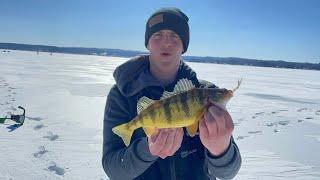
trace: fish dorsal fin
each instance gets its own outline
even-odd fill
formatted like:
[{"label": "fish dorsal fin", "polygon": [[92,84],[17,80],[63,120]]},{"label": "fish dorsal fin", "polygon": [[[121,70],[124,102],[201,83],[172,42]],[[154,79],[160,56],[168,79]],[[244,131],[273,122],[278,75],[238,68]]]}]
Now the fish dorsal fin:
[{"label": "fish dorsal fin", "polygon": [[137,103],[137,112],[138,114],[142,111],[148,107],[153,103],[156,101],[154,100],[153,100],[145,96],[144,96],[140,98]]},{"label": "fish dorsal fin", "polygon": [[195,87],[192,82],[191,80],[184,78],[182,79],[180,79],[176,84],[173,91],[172,92],[164,91],[161,98],[159,99],[164,99],[179,93],[182,92],[183,92],[193,89]]},{"label": "fish dorsal fin", "polygon": [[180,79],[175,86],[174,91],[175,92],[182,92],[187,91],[194,88],[195,87],[192,82],[191,80],[187,79],[183,78],[185,79]]},{"label": "fish dorsal fin", "polygon": [[[165,99],[181,92],[184,92],[194,88],[195,87],[192,82],[191,80],[187,79],[183,78],[185,79],[180,79],[177,83],[174,88],[174,91],[170,92],[166,91],[164,91],[160,99]],[[153,100],[145,96],[144,96],[140,98],[137,103],[137,112],[138,114],[142,111],[147,108],[157,100]]]},{"label": "fish dorsal fin", "polygon": [[164,91],[160,99],[165,99],[174,95],[175,95],[175,92],[174,91],[170,92],[168,91]]}]

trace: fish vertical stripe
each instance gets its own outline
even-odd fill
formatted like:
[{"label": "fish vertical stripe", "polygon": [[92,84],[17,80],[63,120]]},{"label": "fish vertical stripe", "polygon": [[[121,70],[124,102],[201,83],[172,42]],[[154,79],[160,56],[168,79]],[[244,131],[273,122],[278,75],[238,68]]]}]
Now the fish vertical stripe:
[{"label": "fish vertical stripe", "polygon": [[179,96],[178,95],[174,95],[176,96],[172,97],[172,102],[171,100],[172,104],[174,104],[176,106],[178,113],[180,113],[179,100]]},{"label": "fish vertical stripe", "polygon": [[169,124],[170,123],[172,122],[172,116],[170,108],[170,99],[168,99],[164,101],[163,106],[164,111],[166,119],[167,119]]},{"label": "fish vertical stripe", "polygon": [[192,90],[188,92],[189,96],[189,101],[190,99],[193,104],[195,101],[195,89]]},{"label": "fish vertical stripe", "polygon": [[197,89],[197,101],[199,105],[202,105],[204,100],[204,93],[202,89]]},{"label": "fish vertical stripe", "polygon": [[153,108],[151,108],[148,114],[150,117],[153,123],[154,121],[155,123],[156,116],[155,109]]},{"label": "fish vertical stripe", "polygon": [[139,119],[135,119],[129,122],[131,122],[131,127],[136,127],[138,125],[139,121],[142,122],[142,120],[140,117]]},{"label": "fish vertical stripe", "polygon": [[207,88],[206,90],[205,88],[205,97],[209,99],[211,98],[208,98],[212,96],[211,95],[215,93],[215,89],[211,88]]},{"label": "fish vertical stripe", "polygon": [[190,117],[190,111],[187,101],[188,101],[188,97],[187,92],[183,92],[185,93],[181,93],[180,96],[181,99],[179,100],[181,100],[182,108],[184,112],[187,116],[188,117]]},{"label": "fish vertical stripe", "polygon": [[139,120],[137,120],[140,124],[142,127],[144,124],[144,119],[143,118],[139,118]]}]

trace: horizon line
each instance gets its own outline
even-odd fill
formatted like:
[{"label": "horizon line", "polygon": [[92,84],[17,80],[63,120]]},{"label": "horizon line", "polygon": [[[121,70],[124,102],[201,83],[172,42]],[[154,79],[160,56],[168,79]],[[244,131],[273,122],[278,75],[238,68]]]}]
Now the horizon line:
[{"label": "horizon line", "polygon": [[[45,46],[63,48],[75,48],[100,49],[106,49],[119,50],[136,52],[140,52],[145,54],[149,54],[149,52],[141,51],[137,50],[133,50],[125,49],[114,48],[90,47],[72,46],[60,46],[52,45],[44,44],[46,45],[40,44],[28,44],[24,43],[8,42],[0,42],[0,44],[13,44],[24,45],[41,46]],[[199,57],[206,58],[204,57],[213,58],[235,58],[251,60],[271,61],[280,61],[284,62],[301,63],[318,64],[320,64],[320,63],[313,62],[315,63],[309,62],[304,62],[288,61],[277,59],[278,60],[272,59],[262,59],[252,58],[242,57],[230,56],[226,57],[220,56],[208,56],[190,55],[183,55],[181,56],[190,57]]]}]

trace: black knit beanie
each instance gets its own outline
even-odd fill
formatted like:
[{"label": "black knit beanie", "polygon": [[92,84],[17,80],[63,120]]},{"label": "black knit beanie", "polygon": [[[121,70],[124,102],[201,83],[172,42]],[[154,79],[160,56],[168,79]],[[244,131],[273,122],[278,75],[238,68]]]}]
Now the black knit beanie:
[{"label": "black knit beanie", "polygon": [[189,42],[189,33],[188,18],[180,9],[176,8],[162,8],[157,11],[151,15],[151,16],[148,20],[146,25],[145,40],[145,46],[147,47],[149,39],[152,35],[154,33],[161,30],[171,30],[178,34],[182,42],[184,50],[182,53],[185,53],[187,50]]}]

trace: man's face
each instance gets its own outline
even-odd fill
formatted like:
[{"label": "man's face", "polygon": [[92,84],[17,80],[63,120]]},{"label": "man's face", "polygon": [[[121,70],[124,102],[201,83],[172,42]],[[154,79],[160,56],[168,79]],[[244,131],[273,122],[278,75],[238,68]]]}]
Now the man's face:
[{"label": "man's face", "polygon": [[150,59],[151,63],[163,66],[174,66],[179,65],[181,57],[183,50],[183,45],[181,40],[179,36],[174,31],[170,30],[160,30],[152,35],[149,40],[148,45],[147,47],[150,52]]}]

